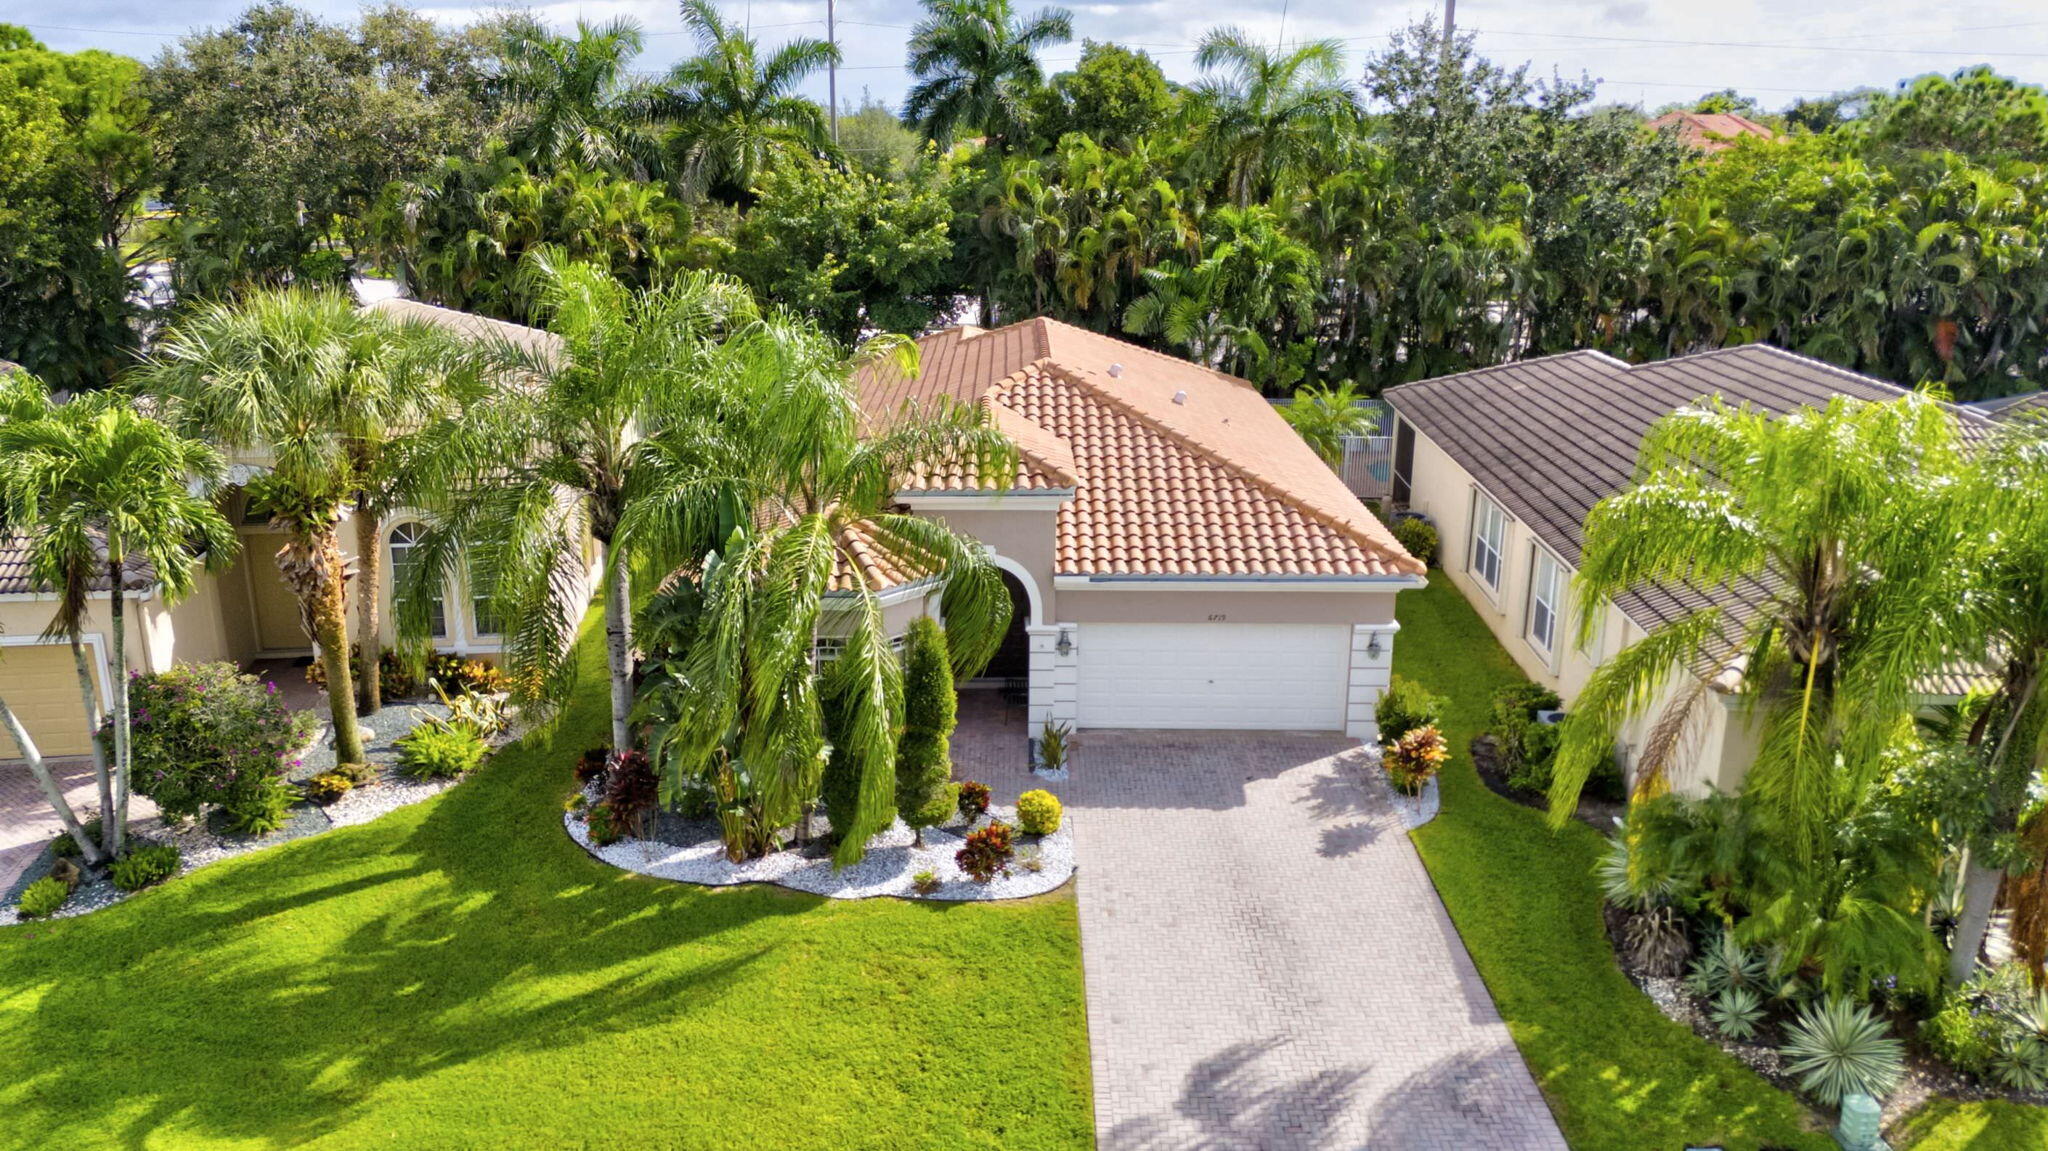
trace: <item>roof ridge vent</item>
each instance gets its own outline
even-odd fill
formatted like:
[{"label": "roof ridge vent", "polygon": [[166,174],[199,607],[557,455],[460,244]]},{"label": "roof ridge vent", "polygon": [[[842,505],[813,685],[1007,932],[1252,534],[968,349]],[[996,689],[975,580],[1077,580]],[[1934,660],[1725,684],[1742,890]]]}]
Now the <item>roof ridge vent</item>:
[{"label": "roof ridge vent", "polygon": [[1125,367],[1119,362],[1112,362],[1108,368],[1108,374],[1113,378],[1121,378]]},{"label": "roof ridge vent", "polygon": [[1175,392],[1172,398],[1172,402],[1178,405],[1186,405],[1188,398],[1188,393],[1183,389]]}]

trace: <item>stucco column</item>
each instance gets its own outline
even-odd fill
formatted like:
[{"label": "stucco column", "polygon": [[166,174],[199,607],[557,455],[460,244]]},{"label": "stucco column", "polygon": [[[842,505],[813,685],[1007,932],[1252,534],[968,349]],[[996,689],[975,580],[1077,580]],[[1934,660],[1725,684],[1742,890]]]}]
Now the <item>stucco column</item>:
[{"label": "stucco column", "polygon": [[1400,625],[1392,620],[1382,624],[1354,624],[1353,629],[1348,680],[1345,735],[1367,741],[1378,741],[1378,731],[1375,712],[1377,701],[1390,684],[1393,642]]},{"label": "stucco column", "polygon": [[[1028,700],[1028,723],[1034,737],[1048,721],[1071,725],[1078,719],[1078,656],[1081,630],[1075,623],[1027,627],[1030,654]],[[1069,650],[1065,655],[1058,652],[1059,640],[1063,632],[1069,639]]]}]

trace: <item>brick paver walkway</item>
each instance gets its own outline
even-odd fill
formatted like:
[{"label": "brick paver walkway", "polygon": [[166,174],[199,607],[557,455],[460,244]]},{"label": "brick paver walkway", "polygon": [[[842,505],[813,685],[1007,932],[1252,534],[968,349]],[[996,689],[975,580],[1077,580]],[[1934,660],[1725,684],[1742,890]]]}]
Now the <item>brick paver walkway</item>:
[{"label": "brick paver walkway", "polygon": [[1105,1151],[1284,1151],[1331,1148],[1401,1151],[1516,1151],[1565,1148],[1563,1139],[1389,804],[1382,777],[1364,772],[1354,743],[1312,735],[1096,732],[1083,735],[1070,783],[1057,788],[1073,811],[1099,1146]]},{"label": "brick paver walkway", "polygon": [[[63,829],[29,770],[20,761],[0,762],[0,893],[5,893],[41,852],[46,843]],[[98,811],[98,792],[90,758],[57,758],[47,761],[75,812],[83,819]],[[143,796],[130,796],[131,821],[155,815],[155,807]]]}]

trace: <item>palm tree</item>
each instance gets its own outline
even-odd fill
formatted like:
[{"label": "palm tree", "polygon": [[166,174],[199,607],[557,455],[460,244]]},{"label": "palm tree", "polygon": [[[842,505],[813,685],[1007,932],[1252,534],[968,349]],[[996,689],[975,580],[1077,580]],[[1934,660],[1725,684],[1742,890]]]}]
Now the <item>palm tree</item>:
[{"label": "palm tree", "polygon": [[536,23],[516,22],[502,47],[506,63],[498,82],[503,91],[524,113],[508,134],[507,144],[514,156],[545,168],[569,163],[624,172],[643,167],[652,150],[634,111],[639,103],[627,67],[645,46],[641,27],[629,19],[617,19],[598,25],[579,20],[574,37],[557,36]]},{"label": "palm tree", "polygon": [[1003,140],[1013,137],[1022,123],[1027,99],[1044,82],[1037,51],[1072,40],[1072,15],[1062,8],[1044,8],[1027,18],[1015,16],[1009,0],[922,0],[927,14],[915,27],[909,45],[909,67],[916,80],[904,104],[904,116],[932,139],[948,145],[959,130],[972,129]]},{"label": "palm tree", "polygon": [[540,348],[487,339],[476,352],[493,377],[517,379],[520,385],[476,392],[460,415],[423,432],[422,466],[413,478],[429,522],[399,589],[397,608],[401,635],[425,635],[440,587],[466,576],[487,592],[492,614],[508,623],[506,654],[517,700],[543,714],[567,696],[574,671],[569,651],[588,595],[586,540],[600,546],[614,748],[631,748],[632,668],[630,546],[621,529],[631,504],[646,490],[644,436],[660,431],[679,394],[698,385],[710,349],[725,332],[756,317],[752,295],[736,279],[711,273],[690,273],[645,292],[631,291],[600,266],[568,261],[559,249],[540,248],[525,258],[526,288],[559,344]]},{"label": "palm tree", "polygon": [[2043,740],[2048,708],[2041,684],[2048,672],[2048,499],[2048,423],[2011,424],[1981,459],[1977,485],[1958,488],[1957,517],[1975,526],[1985,552],[1968,566],[1978,575],[1977,592],[1969,597],[1972,626],[1960,648],[1993,654],[1997,685],[1961,740],[1980,761],[1984,819],[1967,843],[1962,906],[1950,955],[1949,978],[1959,986],[1974,970],[2005,868],[1998,852],[2017,833],[2032,796],[2031,786],[2048,764],[2048,743]]},{"label": "palm tree", "polygon": [[1582,643],[1592,641],[1600,605],[1644,582],[1684,580],[1702,588],[1738,587],[1737,599],[1762,601],[1745,614],[1717,596],[1613,657],[1595,672],[1563,726],[1551,797],[1553,820],[1567,819],[1592,768],[1611,754],[1622,725],[1662,695],[1671,676],[1687,676],[1637,754],[1636,795],[1656,794],[1719,670],[1736,666],[1760,747],[1744,784],[1790,859],[1811,864],[1830,832],[1853,816],[1912,709],[1920,675],[1942,663],[1964,626],[1971,521],[1942,514],[1946,478],[1962,474],[1962,454],[1953,417],[1930,396],[1915,394],[1884,404],[1837,398],[1826,407],[1778,417],[1713,401],[1666,416],[1645,434],[1633,486],[1598,503],[1587,519],[1580,572],[1574,584]]},{"label": "palm tree", "polygon": [[[647,709],[657,721],[651,747],[670,790],[701,781],[743,806],[746,816],[728,828],[728,846],[736,858],[762,854],[819,792],[827,735],[860,781],[857,811],[832,811],[840,865],[858,861],[868,839],[891,823],[902,672],[882,617],[883,570],[930,582],[942,598],[955,670],[973,675],[995,651],[1008,623],[1010,600],[983,547],[939,522],[890,510],[903,479],[934,460],[957,460],[980,476],[1010,476],[1015,470],[1015,451],[980,410],[955,406],[902,411],[871,428],[848,381],[860,363],[895,351],[914,357],[915,347],[897,336],[869,342],[849,359],[835,342],[806,323],[777,317],[738,336],[722,353],[717,387],[700,392],[690,418],[675,422],[647,445],[649,496],[628,512],[627,532],[711,548],[677,555],[701,587],[701,620],[674,673],[651,693]],[[822,632],[838,639],[838,653],[822,668],[813,663],[813,640]]]},{"label": "palm tree", "polygon": [[[232,450],[267,455],[270,467],[246,484],[251,505],[269,512],[272,524],[289,537],[275,560],[299,601],[308,634],[320,651],[339,762],[361,762],[363,756],[345,615],[345,569],[339,543],[340,524],[359,500],[364,519],[374,520],[392,494],[392,441],[401,428],[431,412],[437,337],[423,328],[404,328],[381,313],[359,310],[346,293],[285,289],[254,294],[237,304],[204,304],[171,328],[137,374],[141,385],[167,402],[167,415],[180,428]],[[359,522],[367,580],[375,578],[377,546]]]},{"label": "palm tree", "polygon": [[1371,435],[1378,425],[1378,418],[1373,409],[1363,404],[1364,397],[1356,382],[1348,379],[1335,386],[1322,385],[1296,389],[1291,405],[1281,409],[1281,414],[1303,439],[1334,469],[1340,467],[1344,459],[1344,438]]},{"label": "palm tree", "polygon": [[764,62],[757,60],[757,43],[742,30],[724,20],[711,0],[682,0],[683,21],[697,42],[698,54],[675,64],[669,75],[660,114],[680,122],[671,143],[681,184],[697,194],[714,188],[740,201],[749,197],[757,175],[776,153],[789,150],[821,154],[831,148],[827,119],[821,106],[796,91],[808,76],[840,58],[836,44],[800,37],[781,46]]},{"label": "palm tree", "polygon": [[1263,204],[1244,209],[1223,205],[1204,219],[1204,254],[1189,267],[1168,259],[1143,273],[1152,291],[1134,302],[1125,315],[1125,330],[1142,335],[1156,334],[1187,349],[1197,360],[1267,384],[1276,380],[1279,349],[1290,336],[1305,331],[1313,318],[1320,277],[1316,255],[1284,230],[1276,213]]},{"label": "palm tree", "polygon": [[1287,50],[1267,46],[1239,27],[1221,27],[1205,34],[1194,57],[1199,68],[1222,73],[1198,82],[1186,110],[1194,126],[1195,153],[1222,178],[1229,195],[1242,207],[1268,196],[1281,173],[1302,167],[1328,150],[1339,128],[1357,121],[1361,108],[1344,75],[1344,53],[1338,40],[1318,40]]},{"label": "palm tree", "polygon": [[[138,412],[117,392],[53,404],[44,396],[42,418],[9,419],[0,431],[0,518],[25,535],[29,569],[37,584],[57,589],[58,607],[46,634],[66,636],[78,654],[96,586],[108,589],[110,644],[105,667],[113,753],[110,770],[102,770],[101,853],[112,858],[123,854],[131,784],[131,719],[127,700],[126,603],[140,580],[153,580],[165,603],[176,603],[194,591],[196,566],[217,570],[231,562],[239,545],[235,533],[204,491],[219,481],[224,469],[219,453]],[[81,845],[85,837],[61,806],[59,815]],[[21,394],[12,405],[19,412],[35,400]],[[81,686],[91,701],[90,677]],[[107,762],[102,750],[95,765]]]}]

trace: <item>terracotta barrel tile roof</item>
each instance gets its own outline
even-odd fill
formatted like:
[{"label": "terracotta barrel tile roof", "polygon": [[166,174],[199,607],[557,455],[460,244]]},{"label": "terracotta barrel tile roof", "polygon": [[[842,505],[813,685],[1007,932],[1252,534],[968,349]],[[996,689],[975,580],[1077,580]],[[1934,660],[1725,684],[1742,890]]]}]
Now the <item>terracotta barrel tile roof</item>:
[{"label": "terracotta barrel tile roof", "polygon": [[[1378,577],[1420,575],[1423,570],[1248,382],[1094,332],[1040,318],[992,331],[954,329],[919,340],[922,372],[910,378],[885,363],[866,370],[860,379],[862,408],[875,413],[946,400],[989,405],[996,424],[1017,443],[1024,463],[1015,488],[1072,487],[1076,495],[1058,514],[1056,571],[1085,575]],[[907,490],[930,490],[934,481],[985,490],[976,477],[941,468],[913,478]]]}]

